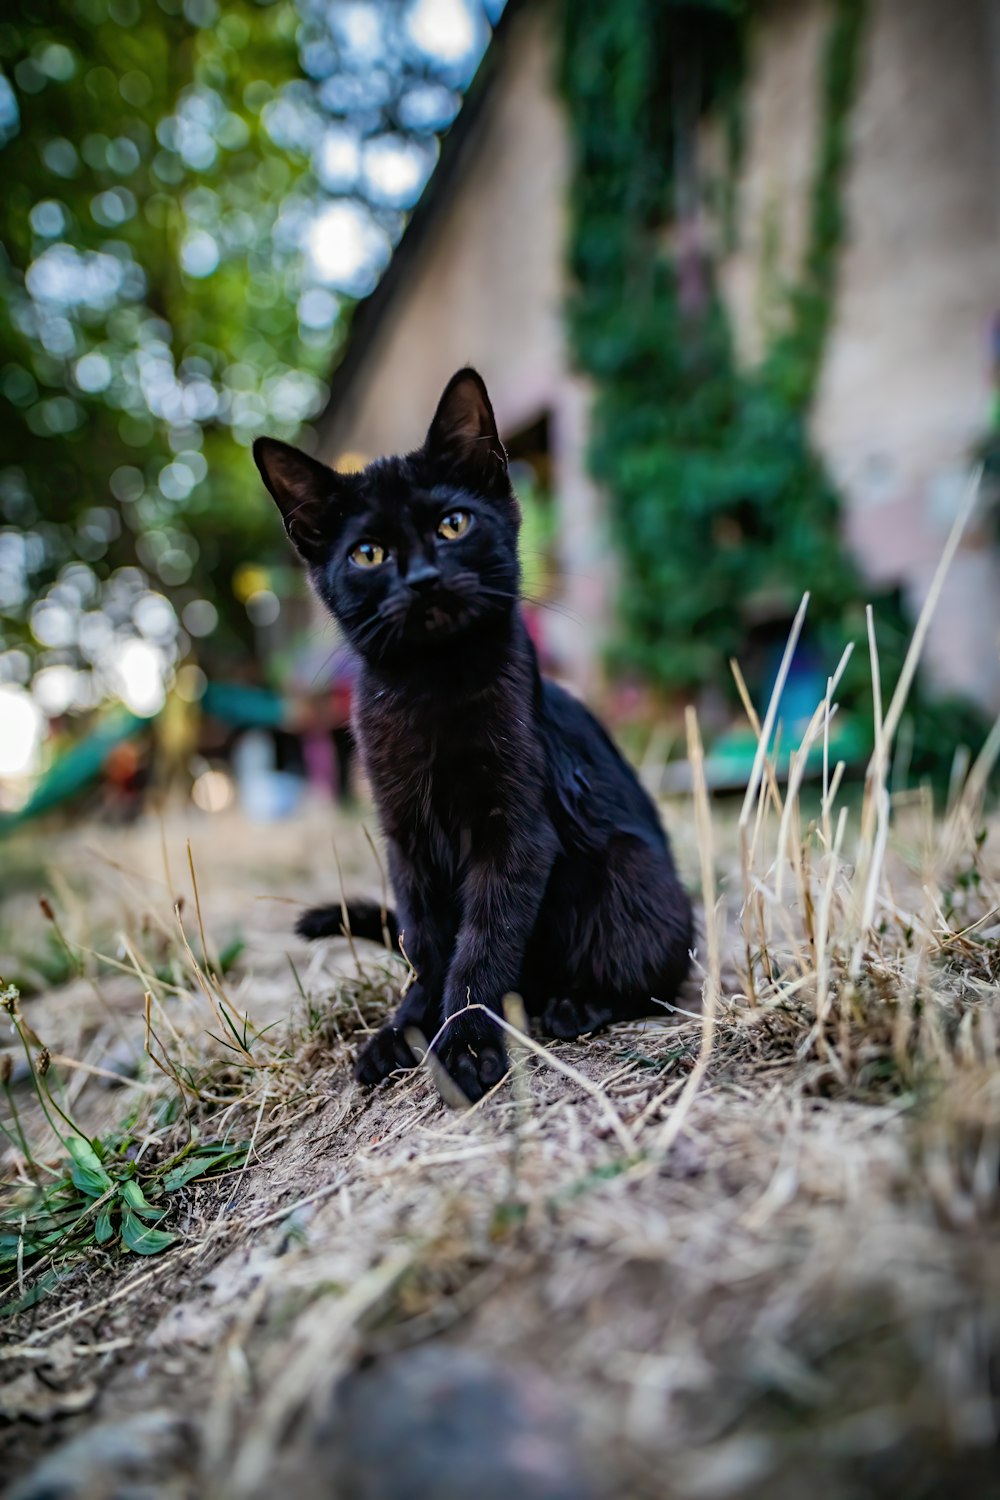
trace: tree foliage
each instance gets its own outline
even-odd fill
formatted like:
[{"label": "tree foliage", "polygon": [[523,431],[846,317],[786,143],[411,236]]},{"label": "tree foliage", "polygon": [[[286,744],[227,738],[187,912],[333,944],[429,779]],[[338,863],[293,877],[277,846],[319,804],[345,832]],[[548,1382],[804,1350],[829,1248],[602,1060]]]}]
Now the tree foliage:
[{"label": "tree foliage", "polygon": [[[271,538],[270,519],[248,472],[244,445],[264,421],[288,433],[320,406],[330,339],[302,340],[297,313],[302,268],[289,222],[301,204],[306,159],[284,145],[269,121],[298,70],[295,7],[231,2],[220,16],[210,5],[140,6],[137,0],[78,0],[70,6],[38,2],[0,28],[0,54],[7,84],[0,286],[0,502],[10,529],[2,536],[4,634],[37,649],[40,662],[68,661],[67,619],[84,605],[82,655],[99,662],[107,632],[130,621],[149,580],[175,597],[179,611],[197,599],[218,605],[231,631],[246,630],[246,614],[235,606],[230,579],[241,560],[258,557]],[[170,613],[146,608],[152,634],[170,633]],[[197,633],[213,620],[211,609],[187,615]]]},{"label": "tree foliage", "polygon": [[286,555],[282,535],[249,461],[248,444],[262,429],[289,438],[322,409],[327,374],[353,300],[372,286],[435,159],[437,134],[451,119],[489,31],[484,13],[470,9],[469,36],[450,53],[421,33],[422,11],[387,1],[340,7],[309,0],[24,0],[0,20],[0,615],[0,681],[59,669],[42,700],[85,708],[113,686],[113,652],[129,635],[144,635],[170,666],[197,636],[213,659],[255,646],[246,597]]}]

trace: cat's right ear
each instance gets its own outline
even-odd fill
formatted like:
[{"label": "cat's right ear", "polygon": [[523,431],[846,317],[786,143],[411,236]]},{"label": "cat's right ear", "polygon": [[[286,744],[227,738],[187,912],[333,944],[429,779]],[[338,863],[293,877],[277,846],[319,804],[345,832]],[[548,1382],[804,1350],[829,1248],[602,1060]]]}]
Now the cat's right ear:
[{"label": "cat's right ear", "polygon": [[253,442],[253,456],[265,485],[281,511],[286,532],[303,559],[308,562],[323,562],[343,516],[346,482],[343,476],[298,449],[277,439],[262,437]]},{"label": "cat's right ear", "polygon": [[494,482],[499,478],[506,484],[507,455],[499,436],[491,402],[483,379],[473,368],[466,367],[456,373],[445,388],[425,441],[425,450],[453,466]]}]

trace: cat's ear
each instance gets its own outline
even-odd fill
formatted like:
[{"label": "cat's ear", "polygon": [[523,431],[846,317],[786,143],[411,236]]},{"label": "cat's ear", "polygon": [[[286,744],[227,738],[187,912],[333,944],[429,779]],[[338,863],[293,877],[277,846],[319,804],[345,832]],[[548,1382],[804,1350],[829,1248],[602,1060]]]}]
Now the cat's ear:
[{"label": "cat's ear", "polygon": [[276,439],[261,437],[253,443],[253,456],[265,485],[281,511],[287,534],[305,562],[323,561],[343,518],[349,482],[343,476],[294,447]]},{"label": "cat's ear", "polygon": [[507,455],[498,433],[491,403],[483,380],[475,370],[465,367],[454,375],[444,390],[426,439],[425,449],[434,457],[490,480],[502,478],[506,484]]}]

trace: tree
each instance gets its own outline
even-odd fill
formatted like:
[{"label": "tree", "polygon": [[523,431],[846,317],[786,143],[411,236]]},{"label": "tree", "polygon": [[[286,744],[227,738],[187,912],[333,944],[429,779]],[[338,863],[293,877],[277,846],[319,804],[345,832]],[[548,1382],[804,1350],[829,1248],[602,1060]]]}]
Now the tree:
[{"label": "tree", "polygon": [[282,537],[245,450],[259,430],[291,437],[323,408],[324,381],[353,300],[375,283],[436,155],[436,135],[450,120],[488,34],[484,13],[473,8],[460,46],[432,34],[420,3],[406,11],[387,1],[339,6],[289,0],[27,0],[0,27],[0,528],[0,680],[35,678],[47,708],[86,707],[114,687],[122,642],[143,635],[168,669],[198,636],[214,658],[254,645],[246,598],[269,565],[287,560]]}]

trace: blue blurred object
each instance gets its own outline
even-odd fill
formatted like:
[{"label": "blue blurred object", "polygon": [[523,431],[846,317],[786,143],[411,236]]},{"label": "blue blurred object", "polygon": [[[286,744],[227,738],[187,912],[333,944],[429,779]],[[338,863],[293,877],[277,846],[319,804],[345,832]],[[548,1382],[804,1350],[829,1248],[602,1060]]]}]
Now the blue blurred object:
[{"label": "blue blurred object", "polygon": [[269,770],[243,782],[240,787],[240,801],[242,809],[249,821],[256,824],[266,824],[280,821],[293,815],[300,804],[305,786],[303,779],[287,772]]},{"label": "blue blurred object", "polygon": [[[117,746],[154,722],[120,707],[106,715],[82,738],[67,750],[44,772],[27,802],[14,813],[0,815],[0,836],[60,805],[84,790],[99,777],[108,755]],[[234,683],[209,682],[202,699],[202,709],[236,728],[281,728],[285,721],[286,701],[269,689]],[[274,809],[261,820],[286,816],[293,810],[301,791],[297,778],[289,777],[292,786],[275,787],[269,795],[266,808]]]},{"label": "blue blurred object", "polygon": [[[800,739],[818,705],[825,698],[827,678],[818,652],[806,641],[800,641],[794,653],[782,693],[780,705],[780,716],[785,726],[785,735]],[[776,645],[770,655],[763,701],[769,701],[777,679],[784,647]]]}]

